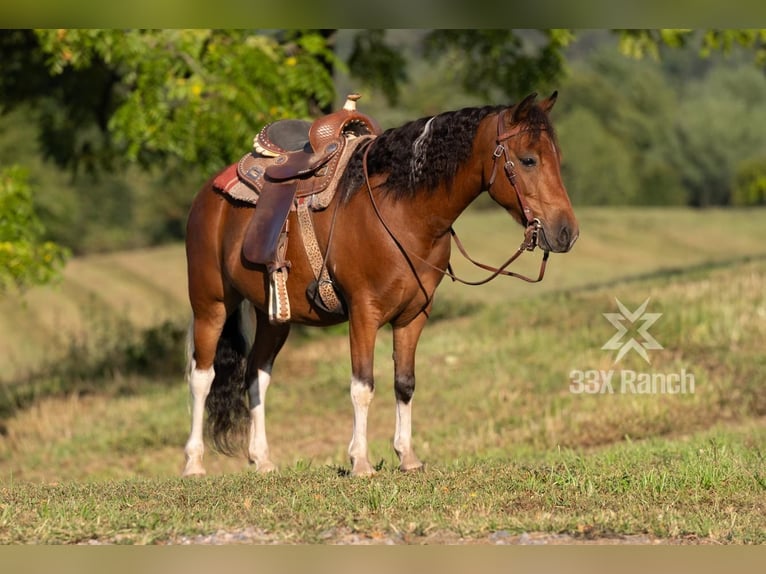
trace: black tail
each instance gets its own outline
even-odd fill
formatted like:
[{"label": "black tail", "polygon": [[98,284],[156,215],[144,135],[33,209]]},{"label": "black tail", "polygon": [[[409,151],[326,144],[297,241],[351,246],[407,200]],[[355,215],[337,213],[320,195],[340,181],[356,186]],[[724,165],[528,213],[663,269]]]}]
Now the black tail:
[{"label": "black tail", "polygon": [[241,451],[243,440],[249,419],[249,410],[246,397],[247,393],[246,370],[248,344],[242,329],[241,307],[237,307],[236,311],[227,318],[218,343],[214,363],[215,374],[210,393],[206,401],[208,433],[214,447],[218,451],[227,455],[234,455]]}]

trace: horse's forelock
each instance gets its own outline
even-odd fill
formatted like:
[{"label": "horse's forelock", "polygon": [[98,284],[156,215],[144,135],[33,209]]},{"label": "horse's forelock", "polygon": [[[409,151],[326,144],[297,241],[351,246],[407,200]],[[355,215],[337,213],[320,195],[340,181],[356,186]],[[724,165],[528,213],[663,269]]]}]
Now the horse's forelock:
[{"label": "horse's forelock", "polygon": [[523,119],[524,129],[529,132],[532,138],[535,139],[540,136],[542,132],[546,132],[551,139],[556,143],[556,136],[555,131],[548,114],[538,105],[534,105],[529,108]]}]

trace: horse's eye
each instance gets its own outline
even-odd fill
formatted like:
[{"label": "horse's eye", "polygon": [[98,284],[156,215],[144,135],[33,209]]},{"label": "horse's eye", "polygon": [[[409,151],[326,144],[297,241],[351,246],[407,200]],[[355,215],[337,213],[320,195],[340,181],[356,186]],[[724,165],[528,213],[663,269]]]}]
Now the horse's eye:
[{"label": "horse's eye", "polygon": [[536,159],[533,157],[522,157],[524,158],[520,158],[521,163],[526,167],[532,167],[536,165],[537,163]]}]

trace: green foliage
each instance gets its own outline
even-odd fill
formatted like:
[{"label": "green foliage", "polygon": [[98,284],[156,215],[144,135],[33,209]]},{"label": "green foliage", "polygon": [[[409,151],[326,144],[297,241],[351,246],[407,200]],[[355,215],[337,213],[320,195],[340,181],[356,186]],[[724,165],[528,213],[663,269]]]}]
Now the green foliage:
[{"label": "green foliage", "polygon": [[562,164],[562,176],[567,185],[571,200],[576,205],[621,205],[633,203],[639,191],[638,182],[632,171],[630,147],[604,128],[597,117],[587,109],[577,108],[559,122],[557,127],[565,155]]},{"label": "green foliage", "polygon": [[[766,112],[762,105],[766,95],[766,77],[749,63],[743,63],[742,53],[728,61],[718,57],[703,69],[693,60],[674,59],[669,65],[651,60],[630,60],[602,48],[573,63],[570,76],[561,86],[563,96],[557,110],[565,167],[565,179],[574,198],[600,204],[691,205],[695,206],[726,205],[730,204],[736,168],[742,160],[766,153],[766,135],[760,127],[766,122]],[[634,194],[624,193],[632,179],[639,190]],[[582,109],[592,114],[589,122],[583,121]],[[605,189],[605,196],[599,196],[598,187]],[[614,183],[605,188],[605,178]]]},{"label": "green foliage", "polygon": [[106,95],[113,104],[106,122],[114,155],[138,161],[146,167],[161,164],[170,159],[211,172],[232,161],[248,146],[254,132],[266,122],[283,117],[308,117],[313,105],[321,107],[333,101],[334,94],[330,74],[320,59],[335,61],[324,40],[314,33],[294,33],[282,44],[273,36],[243,31],[194,30],[39,30],[37,36],[52,74],[78,73],[105,65],[115,77]]},{"label": "green foliage", "polygon": [[657,61],[662,57],[667,48],[676,49],[693,46],[700,57],[707,58],[718,53],[729,55],[739,47],[751,51],[754,63],[759,66],[766,64],[766,29],[708,29],[701,32],[690,29],[631,29],[627,30],[617,30],[619,51],[626,56],[639,59],[649,56]]},{"label": "green foliage", "polygon": [[68,255],[67,250],[63,249],[51,242],[43,239],[44,229],[33,209],[32,197],[25,171],[18,167],[0,169],[0,293],[14,287],[26,287],[31,285],[47,283],[57,277]]},{"label": "green foliage", "polygon": [[498,92],[505,98],[515,99],[524,94],[541,89],[548,89],[562,77],[564,70],[564,49],[575,37],[567,30],[547,30],[531,33],[533,38],[525,37],[510,29],[485,30],[471,30],[453,29],[432,31],[426,38],[426,55],[431,56],[448,54],[452,63],[459,71],[463,87],[467,92],[477,94],[487,98]]},{"label": "green foliage", "polygon": [[713,70],[705,80],[694,83],[687,88],[683,97],[683,111],[677,119],[677,129],[683,145],[676,160],[678,169],[689,192],[689,202],[694,206],[725,205],[730,203],[737,165],[744,159],[766,154],[766,134],[761,128],[766,120],[766,111],[761,104],[761,95],[766,96],[766,77],[749,67],[738,67],[731,69],[721,67]]},{"label": "green foliage", "polygon": [[735,178],[735,184],[732,193],[731,204],[737,206],[747,206],[766,205],[766,156],[741,162],[737,168]]},{"label": "green foliage", "polygon": [[685,195],[672,158],[677,156],[680,143],[674,128],[678,105],[677,96],[669,87],[655,64],[627,60],[608,50],[599,50],[574,66],[570,75],[560,88],[564,96],[555,113],[561,117],[557,122],[563,153],[564,178],[574,202],[600,205],[613,204],[628,205],[643,204],[678,205],[684,203]]},{"label": "green foliage", "polygon": [[265,123],[281,117],[312,117],[331,109],[347,71],[349,88],[365,92],[364,108],[388,127],[448,109],[491,102],[513,102],[529,92],[559,89],[562,97],[554,112],[561,136],[567,185],[578,203],[670,205],[718,205],[733,202],[734,177],[741,161],[765,154],[761,130],[766,81],[757,67],[766,61],[764,30],[624,30],[593,32],[562,30],[214,30],[210,29],[138,30],[61,29],[57,30],[0,30],[0,111],[3,131],[0,146],[4,159],[29,167],[35,207],[51,238],[81,253],[141,246],[182,238],[189,202],[202,181],[249,149],[253,134]]},{"label": "green foliage", "polygon": [[362,30],[353,38],[354,46],[348,63],[351,73],[360,77],[365,77],[368,84],[373,88],[380,89],[392,105],[396,105],[399,100],[402,85],[407,81],[408,77],[406,72],[407,62],[402,54],[385,41],[385,30]]},{"label": "green foliage", "polygon": [[640,59],[647,55],[655,59],[660,59],[660,50],[663,45],[674,48],[685,46],[691,36],[692,30],[688,29],[658,29],[652,30],[640,29],[632,30],[618,30],[618,48],[621,53],[632,58]]}]

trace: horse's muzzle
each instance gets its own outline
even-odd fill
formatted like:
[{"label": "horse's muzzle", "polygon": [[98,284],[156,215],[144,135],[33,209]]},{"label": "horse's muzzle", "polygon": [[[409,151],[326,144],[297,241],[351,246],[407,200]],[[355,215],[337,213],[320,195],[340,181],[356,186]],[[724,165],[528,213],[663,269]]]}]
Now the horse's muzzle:
[{"label": "horse's muzzle", "polygon": [[545,251],[560,253],[568,252],[573,246],[579,236],[579,228],[576,224],[572,224],[565,222],[555,226],[550,226],[543,222],[538,233],[538,246]]}]

